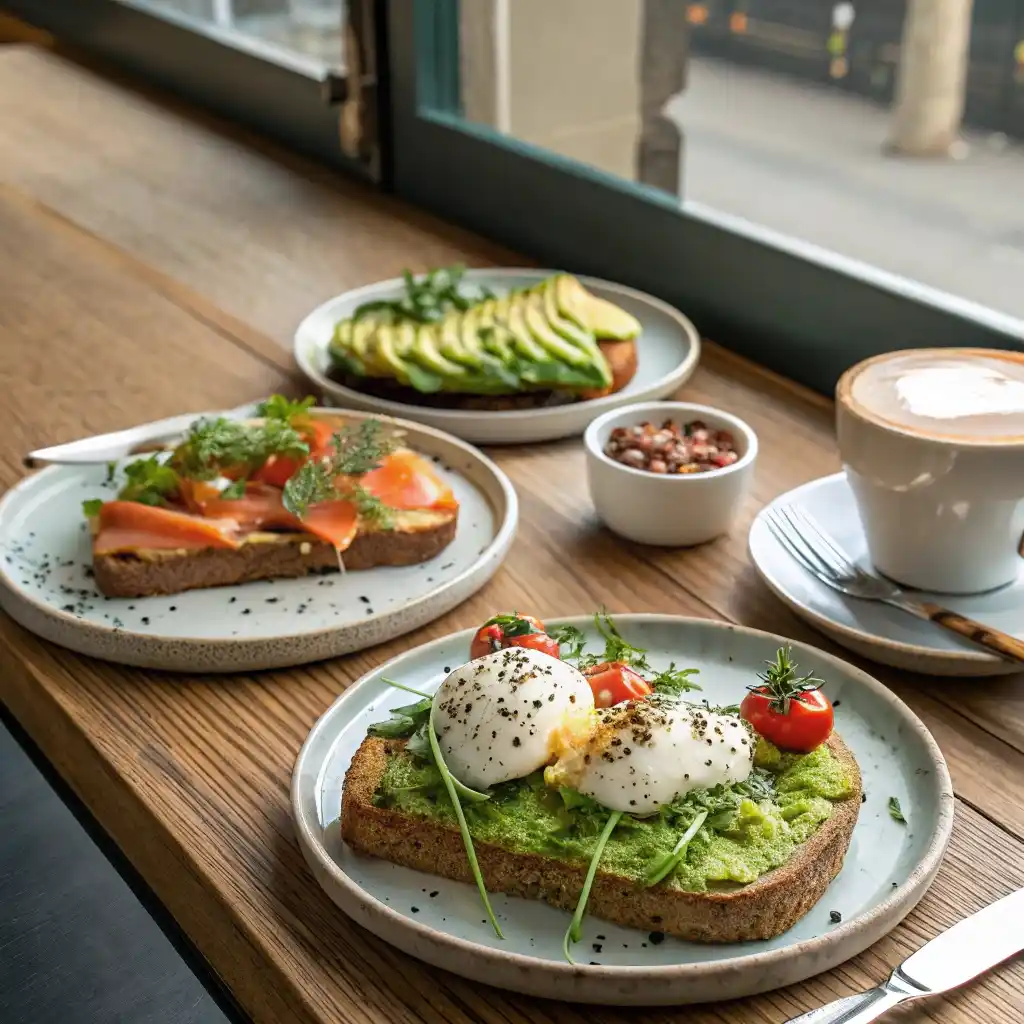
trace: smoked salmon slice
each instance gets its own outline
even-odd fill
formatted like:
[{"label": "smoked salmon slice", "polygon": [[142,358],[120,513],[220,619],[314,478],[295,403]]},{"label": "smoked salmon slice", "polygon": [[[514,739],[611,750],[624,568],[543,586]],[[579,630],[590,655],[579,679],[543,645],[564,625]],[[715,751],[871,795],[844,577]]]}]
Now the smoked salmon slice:
[{"label": "smoked salmon slice", "polygon": [[102,504],[98,514],[98,530],[93,545],[95,554],[112,554],[143,549],[176,549],[195,550],[213,547],[222,548],[235,548],[239,547],[238,524],[230,519],[215,520],[161,507],[152,506],[130,501],[113,501]]},{"label": "smoked salmon slice", "polygon": [[401,449],[385,457],[378,469],[372,471],[363,476],[360,482],[365,489],[391,508],[407,510],[424,509],[444,510],[457,508],[458,504],[451,490],[435,473],[427,460],[411,450]]}]

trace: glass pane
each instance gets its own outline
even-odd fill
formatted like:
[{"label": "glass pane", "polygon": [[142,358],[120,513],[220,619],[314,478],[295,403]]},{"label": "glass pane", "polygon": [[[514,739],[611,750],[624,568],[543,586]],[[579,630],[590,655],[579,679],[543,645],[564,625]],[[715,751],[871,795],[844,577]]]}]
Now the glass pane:
[{"label": "glass pane", "polygon": [[614,174],[678,196],[681,204],[703,204],[1004,312],[1024,316],[1024,0],[958,0],[497,0],[462,0],[460,7],[460,95],[463,118]]},{"label": "glass pane", "polygon": [[121,0],[133,6],[168,15],[195,19],[224,32],[285,49],[320,63],[335,71],[343,71],[343,22],[346,6],[344,0]]}]

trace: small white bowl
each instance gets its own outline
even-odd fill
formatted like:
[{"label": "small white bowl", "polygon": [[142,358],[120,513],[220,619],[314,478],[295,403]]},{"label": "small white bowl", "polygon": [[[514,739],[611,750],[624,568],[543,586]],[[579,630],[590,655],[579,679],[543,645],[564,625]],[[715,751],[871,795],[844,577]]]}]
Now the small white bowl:
[{"label": "small white bowl", "polygon": [[[658,546],[690,546],[703,543],[728,532],[748,493],[759,446],[754,431],[742,420],[712,407],[682,402],[648,402],[613,410],[592,421],[584,435],[590,495],[598,515],[609,529],[631,541]],[[740,458],[728,467],[702,473],[658,474],[624,465],[603,452],[613,429],[650,421],[658,423],[670,419],[681,425],[693,420],[702,420],[712,429],[730,431]]]}]

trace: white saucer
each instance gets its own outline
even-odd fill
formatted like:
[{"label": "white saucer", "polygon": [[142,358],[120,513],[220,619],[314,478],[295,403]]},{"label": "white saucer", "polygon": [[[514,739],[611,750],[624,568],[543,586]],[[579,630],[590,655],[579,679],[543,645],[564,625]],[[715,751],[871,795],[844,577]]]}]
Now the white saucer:
[{"label": "white saucer", "polygon": [[[879,603],[849,598],[827,587],[800,567],[773,536],[764,517],[770,507],[797,502],[816,518],[850,556],[866,567],[870,567],[859,515],[844,472],[811,482],[778,497],[757,516],[751,527],[748,540],[750,559],[770,589],[801,618],[845,647],[872,660],[911,671],[944,676],[984,676],[1021,672],[1021,666],[989,653],[952,632]],[[920,593],[922,599],[934,602],[1019,638],[1024,636],[1024,560],[1015,583],[984,594],[964,596]]]}]

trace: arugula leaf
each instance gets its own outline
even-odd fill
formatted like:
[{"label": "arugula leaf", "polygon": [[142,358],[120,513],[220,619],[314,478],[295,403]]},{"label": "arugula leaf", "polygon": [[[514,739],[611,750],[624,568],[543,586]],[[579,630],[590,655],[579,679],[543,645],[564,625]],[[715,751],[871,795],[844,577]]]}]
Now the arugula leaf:
[{"label": "arugula leaf", "polygon": [[595,847],[582,890],[572,919],[563,939],[563,952],[566,959],[570,964],[575,964],[570,951],[570,945],[580,940],[582,922],[600,860],[608,841],[623,815],[622,811],[614,811],[609,816]]},{"label": "arugula leaf", "polygon": [[708,812],[704,810],[697,814],[690,825],[682,835],[670,854],[664,856],[649,869],[645,877],[645,886],[649,887],[657,884],[674,871],[677,866],[682,860],[690,843],[701,827],[708,816]]},{"label": "arugula leaf", "polygon": [[390,713],[392,717],[388,721],[372,724],[368,730],[368,734],[382,738],[394,739],[411,737],[428,719],[432,701],[432,697],[426,697],[413,704],[393,709]]},{"label": "arugula leaf", "polygon": [[179,474],[170,466],[163,461],[156,455],[127,464],[124,468],[125,483],[118,494],[119,500],[132,501],[153,506],[163,506],[167,504],[166,499],[178,491],[180,484]]},{"label": "arugula leaf", "polygon": [[82,502],[82,508],[84,516],[91,518],[98,515],[104,503],[102,499],[90,499]]},{"label": "arugula leaf", "polygon": [[465,267],[457,264],[446,268],[438,268],[417,279],[409,270],[403,270],[404,295],[395,300],[377,300],[359,305],[352,316],[354,321],[369,316],[384,323],[393,324],[408,321],[416,323],[432,323],[442,319],[451,309],[465,310],[495,296],[488,288],[471,288],[463,284]]},{"label": "arugula leaf", "polygon": [[898,798],[891,796],[888,802],[888,811],[891,817],[896,821],[904,824],[908,821],[902,811]]},{"label": "arugula leaf", "polygon": [[257,416],[264,418],[280,420],[289,423],[297,418],[305,417],[311,407],[316,404],[316,398],[309,396],[300,400],[293,401],[279,394],[275,394],[259,405],[257,409]]},{"label": "arugula leaf", "polygon": [[691,690],[701,690],[703,687],[689,678],[693,675],[699,674],[699,669],[692,668],[676,670],[675,662],[671,662],[668,669],[657,674],[650,682],[655,692],[669,694],[678,696]]},{"label": "arugula leaf", "polygon": [[378,468],[381,460],[397,446],[397,439],[385,432],[380,421],[368,419],[341,429],[332,437],[333,452],[323,460],[305,462],[286,484],[283,491],[283,502],[286,509],[301,518],[312,504],[342,498],[354,501],[360,511],[383,526],[388,521],[390,509],[347,477],[360,476]]}]

